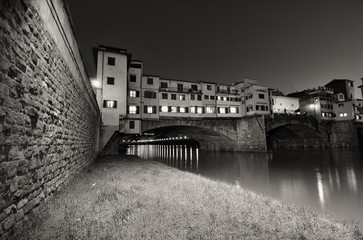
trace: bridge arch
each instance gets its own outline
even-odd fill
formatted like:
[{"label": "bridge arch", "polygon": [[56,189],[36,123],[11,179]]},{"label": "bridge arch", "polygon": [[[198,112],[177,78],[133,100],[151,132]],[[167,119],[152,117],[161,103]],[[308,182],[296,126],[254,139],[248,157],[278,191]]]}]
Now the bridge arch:
[{"label": "bridge arch", "polygon": [[182,129],[188,129],[192,131],[188,134],[193,133],[196,138],[199,137],[194,133],[200,133],[211,136],[215,135],[224,138],[224,140],[229,140],[234,141],[238,138],[237,124],[237,120],[233,119],[205,119],[201,120],[179,119],[162,119],[164,120],[152,121],[143,121],[141,127],[141,132],[147,132],[165,129],[172,131],[175,129],[174,131]]},{"label": "bridge arch", "polygon": [[277,115],[279,116],[274,116],[265,120],[266,126],[266,140],[268,149],[287,148],[320,148],[329,147],[329,139],[326,131],[318,121],[314,118],[310,116],[303,116]]}]

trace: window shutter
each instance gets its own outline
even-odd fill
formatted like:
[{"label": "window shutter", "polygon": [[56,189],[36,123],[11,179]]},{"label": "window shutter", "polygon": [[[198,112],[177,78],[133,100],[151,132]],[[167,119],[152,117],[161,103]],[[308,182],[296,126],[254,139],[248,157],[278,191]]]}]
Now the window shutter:
[{"label": "window shutter", "polygon": [[236,107],[236,113],[239,113],[239,107]]},{"label": "window shutter", "polygon": [[203,106],[202,108],[202,112],[204,115],[205,111],[205,108]]},{"label": "window shutter", "polygon": [[136,106],[136,114],[139,114],[139,106]]},{"label": "window shutter", "polygon": [[106,108],[107,106],[107,100],[104,100],[103,103],[103,107]]},{"label": "window shutter", "polygon": [[139,91],[136,91],[136,97],[139,97]]},{"label": "window shutter", "polygon": [[155,105],[154,107],[153,105],[152,110],[153,113],[157,113],[157,109]]},{"label": "window shutter", "polygon": [[129,110],[130,106],[127,106],[127,114],[129,114]]},{"label": "window shutter", "polygon": [[170,106],[168,106],[168,112],[171,112],[172,107]]},{"label": "window shutter", "polygon": [[177,110],[178,114],[180,111],[180,107],[178,105]]},{"label": "window shutter", "polygon": [[117,101],[114,101],[114,108],[117,108]]},{"label": "window shutter", "polygon": [[159,112],[163,111],[162,110],[162,106],[159,106]]},{"label": "window shutter", "polygon": [[148,106],[144,105],[144,113],[147,113],[147,107]]},{"label": "window shutter", "polygon": [[217,110],[218,113],[220,113],[220,107],[218,107]]},{"label": "window shutter", "polygon": [[227,106],[225,109],[226,114],[230,113],[229,112],[229,108]]},{"label": "window shutter", "polygon": [[186,107],[185,110],[186,113],[188,113],[188,107]]}]

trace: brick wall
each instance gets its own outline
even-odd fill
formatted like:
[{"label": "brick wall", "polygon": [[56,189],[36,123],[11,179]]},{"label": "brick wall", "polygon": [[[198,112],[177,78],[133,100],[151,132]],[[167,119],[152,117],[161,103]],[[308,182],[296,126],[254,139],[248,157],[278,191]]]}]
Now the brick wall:
[{"label": "brick wall", "polygon": [[41,210],[46,200],[57,190],[65,184],[77,173],[94,160],[97,154],[98,132],[100,120],[99,110],[87,76],[74,34],[67,7],[63,1],[59,0],[36,1],[20,0],[0,0],[0,7],[0,238],[6,238],[13,234],[25,224],[29,222],[29,218]]}]

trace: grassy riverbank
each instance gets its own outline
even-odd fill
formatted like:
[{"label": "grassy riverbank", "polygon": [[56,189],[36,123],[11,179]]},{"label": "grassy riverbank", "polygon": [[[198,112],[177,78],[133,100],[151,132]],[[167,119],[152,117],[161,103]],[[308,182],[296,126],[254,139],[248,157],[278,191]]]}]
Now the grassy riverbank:
[{"label": "grassy riverbank", "polygon": [[48,203],[49,211],[34,224],[33,228],[17,238],[36,239],[189,239],[341,239],[363,239],[361,232],[355,224],[341,222],[329,217],[324,217],[307,209],[285,204],[269,198],[226,184],[213,181],[154,162],[142,160],[136,157],[115,156],[102,158],[98,160],[73,180],[62,192],[58,194]]}]

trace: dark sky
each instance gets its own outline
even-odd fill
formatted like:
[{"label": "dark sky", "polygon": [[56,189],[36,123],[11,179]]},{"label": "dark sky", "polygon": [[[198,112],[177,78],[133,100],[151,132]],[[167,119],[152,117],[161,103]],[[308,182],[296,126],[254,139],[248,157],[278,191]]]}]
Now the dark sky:
[{"label": "dark sky", "polygon": [[[335,78],[344,78],[355,80],[355,86],[360,85],[363,74],[363,0],[283,0],[195,1],[119,0],[68,0],[76,33],[89,74],[95,76],[95,67],[91,47],[100,45],[107,45],[126,49],[133,54],[133,59],[144,61],[144,73],[175,79],[212,81],[222,83],[230,83],[247,78],[259,79],[261,85],[279,89],[286,93],[322,85]],[[362,94],[356,89],[356,96],[360,98]]]}]

